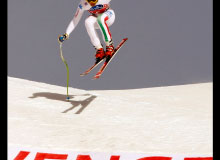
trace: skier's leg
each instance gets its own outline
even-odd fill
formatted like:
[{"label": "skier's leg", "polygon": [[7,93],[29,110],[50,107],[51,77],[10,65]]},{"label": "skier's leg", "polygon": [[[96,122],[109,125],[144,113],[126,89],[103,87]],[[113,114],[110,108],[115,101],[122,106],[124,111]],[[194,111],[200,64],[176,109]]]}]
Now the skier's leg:
[{"label": "skier's leg", "polygon": [[106,45],[106,55],[112,56],[111,55],[113,54],[114,50],[114,49],[111,33],[109,29],[109,25],[110,27],[114,22],[115,18],[115,14],[113,10],[111,9],[109,9],[109,10],[98,16],[98,23],[100,28],[102,32],[103,37]]},{"label": "skier's leg", "polygon": [[103,38],[105,39],[102,39],[106,42],[107,46],[109,41],[110,42],[112,39],[111,33],[109,29],[109,25],[110,27],[114,22],[115,18],[115,14],[113,10],[111,9],[107,10],[109,11],[104,12],[104,13],[99,15],[97,21],[98,19],[98,23],[100,28],[102,32]]},{"label": "skier's leg", "polygon": [[97,17],[91,16],[89,16],[85,21],[85,23],[86,29],[90,38],[92,45],[97,49],[102,48],[102,46],[96,30],[95,27],[97,21]]},{"label": "skier's leg", "polygon": [[85,25],[89,36],[91,41],[91,43],[92,43],[96,50],[96,54],[95,55],[96,59],[96,63],[97,63],[102,59],[105,57],[105,53],[102,45],[99,39],[97,32],[95,28],[97,27],[97,17],[93,16],[89,16],[85,21]]}]

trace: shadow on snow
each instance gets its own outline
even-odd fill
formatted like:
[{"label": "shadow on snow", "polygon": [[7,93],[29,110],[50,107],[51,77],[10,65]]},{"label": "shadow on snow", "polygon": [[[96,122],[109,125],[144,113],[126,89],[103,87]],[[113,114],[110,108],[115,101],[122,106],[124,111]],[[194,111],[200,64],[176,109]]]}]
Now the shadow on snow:
[{"label": "shadow on snow", "polygon": [[[97,96],[92,95],[90,94],[74,95],[69,95],[70,99],[69,100],[66,100],[66,95],[56,93],[44,92],[37,92],[39,93],[35,93],[30,97],[28,98],[33,98],[44,97],[48,99],[60,101],[67,102],[72,104],[72,107],[69,108],[63,111],[62,113],[66,113],[70,111],[79,106],[81,106],[81,108],[74,114],[79,114],[94,100]],[[86,96],[87,98],[83,100],[78,101],[72,100],[71,99],[75,99],[73,98],[77,96]]]}]

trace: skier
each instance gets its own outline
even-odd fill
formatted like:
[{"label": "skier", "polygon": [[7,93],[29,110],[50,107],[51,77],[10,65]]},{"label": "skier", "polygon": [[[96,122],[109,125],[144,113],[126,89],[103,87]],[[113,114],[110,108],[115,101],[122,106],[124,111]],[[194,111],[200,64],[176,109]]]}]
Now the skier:
[{"label": "skier", "polygon": [[[85,26],[91,41],[92,45],[95,47],[96,51],[95,58],[96,56],[96,62],[97,62],[106,57],[111,57],[114,52],[114,48],[111,33],[109,29],[109,27],[113,24],[115,19],[115,15],[114,11],[110,8],[110,4],[109,4],[111,0],[81,0],[76,11],[74,16],[72,20],[69,24],[66,30],[66,33],[63,34],[58,37],[58,41],[61,43],[69,38],[69,36],[73,30],[74,30],[81,18],[84,12],[84,11],[88,11],[90,14],[86,20],[85,21]],[[106,46],[106,51],[104,51],[103,46],[101,43],[97,33],[96,29],[100,29]]]}]

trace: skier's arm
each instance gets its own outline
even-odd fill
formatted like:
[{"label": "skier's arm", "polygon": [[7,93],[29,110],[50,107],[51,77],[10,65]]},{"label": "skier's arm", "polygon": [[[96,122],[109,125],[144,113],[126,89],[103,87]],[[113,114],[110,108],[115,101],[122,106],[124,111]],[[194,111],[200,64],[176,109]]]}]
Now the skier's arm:
[{"label": "skier's arm", "polygon": [[73,18],[69,24],[66,30],[66,35],[67,33],[68,37],[75,28],[79,22],[83,14],[84,10],[82,7],[82,5],[80,4],[77,9],[75,14]]},{"label": "skier's arm", "polygon": [[58,38],[58,42],[61,43],[62,43],[69,38],[69,36],[71,33],[75,28],[79,22],[83,14],[84,10],[84,6],[80,3],[73,18],[69,24],[67,28],[65,33],[63,35],[59,35]]}]

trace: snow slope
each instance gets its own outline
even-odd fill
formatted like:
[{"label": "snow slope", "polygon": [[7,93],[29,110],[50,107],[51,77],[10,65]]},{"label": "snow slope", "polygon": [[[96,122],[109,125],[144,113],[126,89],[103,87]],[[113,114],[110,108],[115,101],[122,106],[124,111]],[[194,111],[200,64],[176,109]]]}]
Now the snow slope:
[{"label": "snow slope", "polygon": [[66,88],[58,86],[21,79],[8,77],[8,142],[9,148],[19,147],[49,149],[56,150],[92,152],[105,152],[109,153],[114,152],[139,153],[154,154],[184,154],[191,155],[195,154],[212,155],[212,83],[205,83],[163,87],[122,90],[95,90],[89,91],[72,88],[69,88],[69,93],[71,98],[69,102],[65,100],[66,96]]}]

